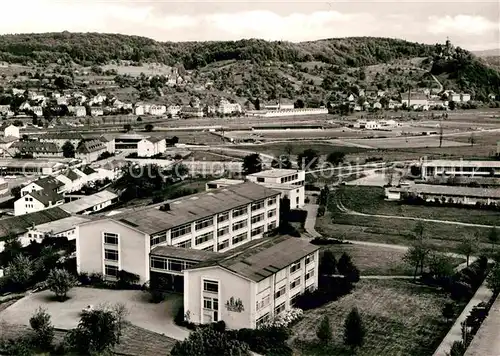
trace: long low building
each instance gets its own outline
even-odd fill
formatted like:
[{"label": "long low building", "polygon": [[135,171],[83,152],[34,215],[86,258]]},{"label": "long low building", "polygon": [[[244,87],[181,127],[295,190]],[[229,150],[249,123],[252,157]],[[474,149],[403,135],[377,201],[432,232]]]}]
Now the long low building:
[{"label": "long low building", "polygon": [[433,178],[445,176],[468,177],[480,178],[485,177],[500,178],[500,161],[481,161],[459,160],[433,160],[421,162],[421,173],[422,179],[428,180]]},{"label": "long low building", "polygon": [[105,190],[91,195],[81,197],[81,198],[61,205],[60,208],[69,213],[74,214],[88,214],[96,212],[104,209],[114,204],[118,201],[118,195],[109,191]]},{"label": "long low building", "polygon": [[430,202],[448,203],[470,205],[482,204],[485,205],[500,204],[500,189],[488,188],[482,188],[455,186],[420,184],[416,184],[411,186],[399,188],[393,187],[386,189],[386,197],[392,200],[398,200],[417,197],[425,201]]},{"label": "long low building", "polygon": [[162,203],[118,214],[78,226],[76,236],[77,266],[78,272],[101,273],[107,278],[116,278],[118,271],[123,270],[139,275],[141,284],[150,280],[149,255],[153,247],[165,245],[218,252],[232,249],[253,240],[262,238],[265,233],[276,228],[279,224],[280,192],[249,182],[189,196],[167,203]]}]

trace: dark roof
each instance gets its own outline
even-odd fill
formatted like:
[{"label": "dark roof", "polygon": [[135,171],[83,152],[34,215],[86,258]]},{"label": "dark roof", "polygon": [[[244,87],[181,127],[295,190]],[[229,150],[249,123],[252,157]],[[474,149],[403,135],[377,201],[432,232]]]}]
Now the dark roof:
[{"label": "dark roof", "polygon": [[99,139],[95,139],[95,140],[84,141],[78,146],[77,151],[79,153],[89,153],[106,149],[106,146]]},{"label": "dark roof", "polygon": [[169,203],[170,207],[170,211],[163,211],[159,210],[162,203],[143,208],[132,210],[119,214],[113,216],[113,219],[120,221],[148,234],[153,234],[203,218],[208,217],[257,201],[280,194],[280,192],[252,182],[247,182],[240,184],[188,196]]},{"label": "dark roof", "polygon": [[197,265],[191,269],[215,266],[220,266],[237,274],[252,280],[258,282],[272,275],[295,262],[319,249],[319,246],[312,245],[309,241],[285,235],[283,236],[273,237],[255,240],[235,249],[229,251]]},{"label": "dark roof", "polygon": [[36,153],[40,152],[51,153],[59,153],[63,151],[55,143],[47,142],[29,141],[27,142],[19,141],[12,144],[11,148],[16,148],[20,151],[26,153]]},{"label": "dark roof", "polygon": [[8,143],[16,141],[20,140],[16,137],[12,136],[0,136],[0,143]]},{"label": "dark roof", "polygon": [[40,136],[40,140],[49,139],[56,139],[63,140],[61,139],[74,140],[80,140],[84,139],[83,135],[81,133],[71,132],[58,132],[56,133],[47,133],[43,135]]},{"label": "dark roof", "polygon": [[70,216],[71,215],[58,207],[52,208],[36,212],[8,218],[0,220],[0,239],[7,237],[10,234],[18,235],[24,233],[34,225],[38,225],[62,219]]},{"label": "dark roof", "polygon": [[103,135],[98,138],[101,142],[110,142],[114,140],[114,137],[110,135]]},{"label": "dark roof", "polygon": [[159,142],[166,139],[164,138],[166,137],[160,136],[151,136],[144,139],[146,140],[153,143]]},{"label": "dark roof", "polygon": [[48,206],[50,202],[51,203],[56,203],[57,201],[64,200],[64,196],[54,191],[48,190],[41,190],[39,191],[34,191],[28,194],[26,194],[31,196],[35,199],[44,204],[44,206]]},{"label": "dark roof", "polygon": [[66,177],[72,181],[74,181],[80,178],[80,176],[73,170],[69,170],[62,174]]},{"label": "dark roof", "polygon": [[58,188],[64,186],[64,183],[63,183],[51,176],[47,176],[49,177],[41,178],[33,182],[31,182],[39,186],[45,190],[55,191]]},{"label": "dark roof", "polygon": [[95,173],[97,172],[89,166],[83,166],[85,167],[80,167],[79,170],[85,174],[88,175]]},{"label": "dark roof", "polygon": [[150,254],[156,256],[177,258],[190,261],[201,262],[209,260],[221,254],[216,252],[201,250],[184,248],[172,246],[159,246],[152,249]]}]

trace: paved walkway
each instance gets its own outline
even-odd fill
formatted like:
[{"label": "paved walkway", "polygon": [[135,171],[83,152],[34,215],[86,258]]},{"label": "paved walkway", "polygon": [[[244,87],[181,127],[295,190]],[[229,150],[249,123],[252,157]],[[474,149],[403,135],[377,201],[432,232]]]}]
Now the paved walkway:
[{"label": "paved walkway", "polygon": [[[433,355],[434,356],[447,356],[453,343],[462,340],[462,330],[461,323],[466,319],[473,307],[482,302],[486,302],[492,297],[492,291],[487,288],[484,281],[475,294],[466,306],[449,331]],[[497,347],[500,347],[500,339],[498,329],[491,330],[494,331],[489,337],[497,342]],[[483,353],[473,354],[476,356],[494,356],[499,355],[499,349],[495,349],[497,353]],[[499,328],[500,320],[497,320],[497,326]],[[496,314],[499,318],[500,319],[500,314]],[[500,309],[500,304],[496,306]],[[487,320],[491,318],[491,313]],[[469,356],[469,352],[465,355]]]},{"label": "paved walkway", "polygon": [[317,216],[317,213],[319,205],[315,204],[305,204],[303,208],[307,211],[307,215],[304,227],[306,231],[311,237],[312,238],[321,237],[321,233],[320,235],[315,229],[316,220]]},{"label": "paved walkway", "polygon": [[489,312],[488,316],[481,326],[478,332],[474,337],[465,354],[465,356],[500,356],[500,332],[499,334],[500,326],[500,296],[497,298]]}]

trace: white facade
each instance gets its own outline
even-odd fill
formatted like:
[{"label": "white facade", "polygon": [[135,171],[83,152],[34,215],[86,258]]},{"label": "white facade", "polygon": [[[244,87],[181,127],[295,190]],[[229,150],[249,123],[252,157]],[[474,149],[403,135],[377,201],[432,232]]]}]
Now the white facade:
[{"label": "white facade", "polygon": [[[252,202],[239,207],[226,210],[222,207],[212,206],[213,215],[194,218],[190,221],[182,215],[182,223],[164,230],[160,227],[163,218],[167,223],[175,214],[176,208],[181,209],[200,202],[205,198],[211,200],[219,194],[226,197],[232,194],[227,192],[209,192],[204,195],[198,195],[182,198],[180,205],[170,202],[171,210],[162,212],[158,207],[148,207],[142,213],[150,218],[155,215],[157,224],[148,226],[149,233],[144,231],[142,224],[141,212],[135,212],[133,218],[140,220],[138,224],[126,224],[132,217],[122,217],[118,220],[108,219],[96,220],[79,226],[77,230],[77,267],[79,272],[84,271],[90,273],[96,272],[106,275],[106,266],[107,262],[104,256],[106,248],[114,249],[118,255],[118,261],[113,265],[139,275],[142,284],[150,279],[149,266],[149,255],[152,248],[158,246],[172,246],[200,250],[209,250],[215,252],[224,252],[254,240],[262,238],[267,231],[275,229],[279,224],[279,192],[271,192],[270,197]],[[105,236],[109,236],[113,243],[105,242]],[[158,229],[158,232],[152,233],[153,229]]]},{"label": "white facade", "polygon": [[61,196],[59,196],[50,201],[46,203],[42,202],[37,198],[35,194],[28,193],[18,199],[14,203],[14,216],[22,215],[35,212],[54,207],[60,205],[64,203],[64,198]]},{"label": "white facade", "polygon": [[435,160],[433,161],[426,161],[422,163],[421,170],[422,178],[428,180],[440,176],[452,176],[473,178],[490,177],[500,177],[500,162],[496,161],[471,161],[459,160],[455,161],[451,160]]},{"label": "white facade", "polygon": [[282,110],[258,111],[252,114],[265,117],[274,117],[293,116],[316,115],[324,114],[328,114],[328,109],[316,108],[304,108],[300,109],[292,109]]},{"label": "white facade", "polygon": [[305,170],[272,169],[263,171],[253,174],[247,175],[247,179],[252,182],[263,185],[272,189],[280,191],[282,193],[282,197],[287,197],[290,201],[290,209],[297,209],[303,207],[305,203]]},{"label": "white facade", "polygon": [[151,105],[149,108],[148,112],[150,115],[161,116],[159,115],[164,115],[166,112],[166,107],[163,105]]},{"label": "white facade", "polygon": [[463,102],[467,102],[471,100],[471,98],[470,94],[464,94],[466,93],[462,94],[461,95],[461,101]]},{"label": "white facade", "polygon": [[242,111],[241,105],[237,103],[231,103],[227,100],[225,99],[221,99],[217,107],[217,112],[221,114],[227,114],[238,113]]},{"label": "white facade", "polygon": [[173,116],[177,116],[181,110],[181,106],[177,105],[171,105],[167,107],[167,114],[169,114]]},{"label": "white facade", "polygon": [[[229,329],[255,328],[294,307],[294,299],[307,290],[312,291],[318,287],[318,268],[319,252],[317,250],[291,263],[267,277],[260,280],[252,279],[234,272],[219,265],[207,267],[193,267],[184,271],[184,313],[189,315],[189,321],[198,324],[204,324],[223,320]],[[273,266],[273,261],[269,260],[269,266]]]},{"label": "white facade", "polygon": [[86,108],[82,106],[69,106],[68,109],[69,112],[73,114],[77,117],[85,117],[86,115]]},{"label": "white facade", "polygon": [[134,110],[135,115],[144,115],[145,113],[144,106],[140,105],[139,105],[135,107]]},{"label": "white facade", "polygon": [[90,109],[91,116],[95,117],[99,116],[103,116],[104,114],[103,109],[101,108],[96,108],[94,107]]},{"label": "white facade", "polygon": [[165,152],[166,148],[166,143],[165,139],[158,140],[154,138],[144,138],[137,143],[137,152],[139,157],[149,157]]},{"label": "white facade", "polygon": [[4,132],[4,136],[8,137],[9,136],[13,137],[20,138],[20,131],[18,127],[13,125],[9,125],[9,126],[5,128]]}]

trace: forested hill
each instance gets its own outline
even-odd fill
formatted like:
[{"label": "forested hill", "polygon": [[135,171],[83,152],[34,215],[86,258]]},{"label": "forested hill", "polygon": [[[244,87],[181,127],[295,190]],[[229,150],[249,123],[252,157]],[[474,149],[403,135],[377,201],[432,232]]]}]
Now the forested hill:
[{"label": "forested hill", "polygon": [[221,42],[159,42],[143,37],[114,34],[61,32],[63,33],[28,34],[0,35],[0,60],[13,63],[71,61],[81,64],[103,64],[111,60],[127,60],[149,62],[156,62],[172,65],[182,63],[186,69],[194,69],[221,60],[251,60],[256,62],[277,61],[290,63],[311,61],[315,60],[327,63],[356,67],[382,63],[401,58],[424,57],[431,55],[434,46],[409,42],[397,39],[364,37],[333,39],[296,43],[278,41],[272,42],[256,39]]}]

